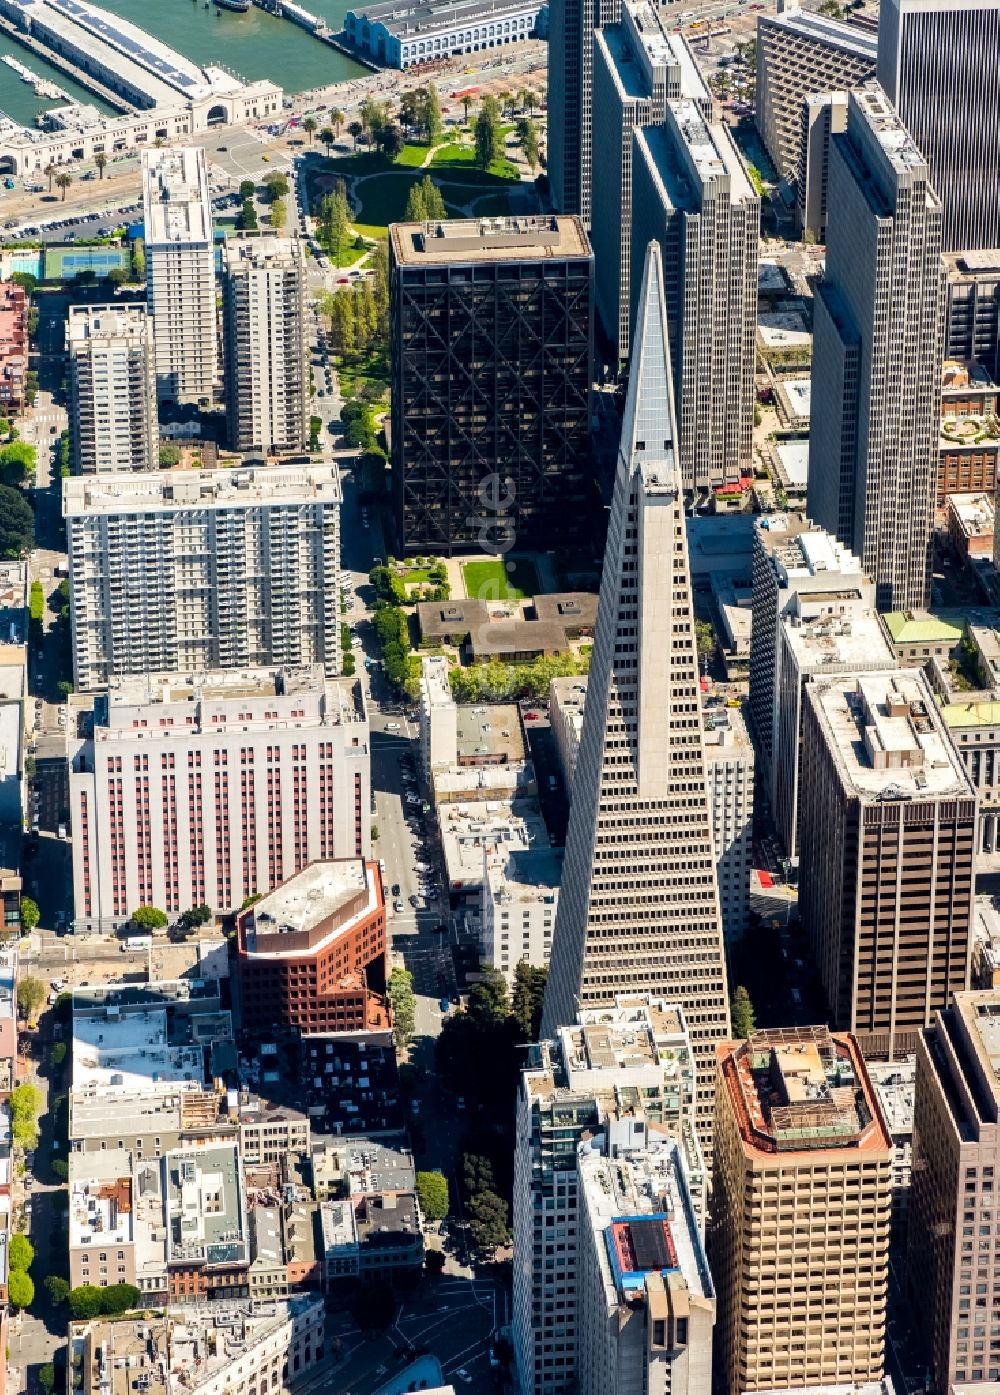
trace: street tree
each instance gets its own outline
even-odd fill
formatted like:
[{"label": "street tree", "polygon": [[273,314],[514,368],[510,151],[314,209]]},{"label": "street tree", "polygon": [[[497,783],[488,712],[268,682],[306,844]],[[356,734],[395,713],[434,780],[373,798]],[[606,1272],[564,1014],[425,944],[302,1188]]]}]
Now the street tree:
[{"label": "street tree", "polygon": [[53,1306],[59,1307],[67,1301],[69,1294],[69,1283],[61,1276],[52,1274],[47,1276],[43,1282]]},{"label": "street tree", "polygon": [[61,191],[62,201],[65,202],[66,194],[73,181],[73,175],[67,171],[62,171],[55,177],[55,182],[57,186]]},{"label": "street tree", "polygon": [[241,181],[238,190],[241,201],[253,200],[256,192],[256,184],[254,180],[249,178]]},{"label": "street tree", "polygon": [[57,172],[57,167],[51,160],[44,168],[43,172],[48,178],[48,191],[51,195],[53,181],[54,177]]},{"label": "street tree", "polygon": [[264,187],[269,201],[272,202],[277,199],[287,197],[290,188],[287,176],[279,171],[272,171],[264,178]]},{"label": "street tree", "polygon": [[282,232],[286,226],[287,218],[287,207],[284,198],[275,198],[269,207],[269,221],[271,228],[278,232]]},{"label": "street tree", "polygon": [[31,1267],[35,1257],[34,1248],[26,1236],[15,1232],[10,1238],[8,1246],[8,1265],[10,1270],[28,1271]]},{"label": "street tree", "polygon": [[474,129],[476,156],[476,164],[485,171],[500,155],[502,148],[499,109],[495,99],[487,96],[483,101]]},{"label": "street tree", "polygon": [[10,1305],[17,1310],[22,1310],[30,1307],[34,1300],[35,1292],[34,1284],[30,1276],[25,1271],[15,1270],[8,1275],[7,1295]]},{"label": "street tree", "polygon": [[325,148],[328,155],[336,138],[332,127],[324,127],[319,131],[318,138]]},{"label": "street tree", "polygon": [[364,133],[364,127],[360,121],[354,120],[348,124],[347,130],[353,139],[355,152],[357,149],[359,140]]},{"label": "street tree", "polygon": [[330,109],[329,116],[330,122],[338,139],[345,120],[343,111],[338,108],[334,107]]},{"label": "street tree", "polygon": [[421,121],[429,144],[434,145],[440,140],[443,133],[443,123],[439,95],[436,87],[431,83],[424,92],[421,104]]},{"label": "street tree", "polygon": [[514,990],[512,1001],[512,1012],[524,1041],[538,1041],[544,995],[548,974],[547,967],[536,967],[522,961],[516,966]]},{"label": "street tree", "polygon": [[397,1048],[405,1047],[412,1036],[415,1024],[415,999],[412,976],[407,970],[397,965],[390,974],[386,995],[392,1015],[394,1038]]},{"label": "street tree", "polygon": [[470,1235],[477,1249],[485,1256],[491,1254],[510,1243],[509,1214],[507,1202],[494,1192],[487,1190],[479,1193],[471,1199],[467,1208],[469,1219],[468,1226]]},{"label": "street tree", "polygon": [[731,1023],[734,1039],[744,1040],[752,1034],[755,1028],[755,1014],[748,990],[740,984],[734,991],[731,1002]]},{"label": "street tree", "polygon": [[139,906],[131,913],[130,922],[137,928],[149,933],[166,927],[168,923],[168,917],[162,910],[154,906]]},{"label": "street tree", "polygon": [[94,157],[94,163],[99,172],[99,176],[103,181],[104,171],[108,162],[108,158],[105,152],[97,152]]},{"label": "street tree", "polygon": [[179,923],[184,929],[189,930],[195,929],[210,922],[213,917],[211,909],[207,904],[200,904],[192,907],[182,913],[179,918]]},{"label": "street tree", "polygon": [[318,123],[315,118],[311,116],[307,116],[302,122],[302,128],[308,136],[310,145],[312,144],[314,132],[317,130]]},{"label": "street tree", "polygon": [[17,999],[18,1007],[23,1017],[30,1022],[36,1021],[39,1011],[46,998],[46,989],[44,983],[36,977],[29,975],[19,978],[17,988]]},{"label": "street tree", "polygon": [[37,904],[31,897],[22,896],[20,904],[20,917],[22,930],[29,932],[38,925],[40,918],[40,912]]},{"label": "street tree", "polygon": [[449,1212],[449,1191],[447,1178],[439,1171],[416,1172],[415,1185],[422,1214],[426,1220],[434,1222],[445,1219]]},{"label": "street tree", "polygon": [[526,118],[521,118],[517,124],[517,133],[520,146],[531,171],[534,172],[539,162],[539,145],[537,128],[534,122]]}]

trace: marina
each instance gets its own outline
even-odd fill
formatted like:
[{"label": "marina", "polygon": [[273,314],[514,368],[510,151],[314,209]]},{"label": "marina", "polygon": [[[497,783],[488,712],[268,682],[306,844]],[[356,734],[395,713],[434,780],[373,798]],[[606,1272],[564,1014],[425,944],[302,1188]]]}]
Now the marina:
[{"label": "marina", "polygon": [[57,84],[37,75],[18,59],[9,54],[2,54],[0,60],[16,73],[23,81],[32,87],[37,97],[47,100],[67,100],[67,95]]}]

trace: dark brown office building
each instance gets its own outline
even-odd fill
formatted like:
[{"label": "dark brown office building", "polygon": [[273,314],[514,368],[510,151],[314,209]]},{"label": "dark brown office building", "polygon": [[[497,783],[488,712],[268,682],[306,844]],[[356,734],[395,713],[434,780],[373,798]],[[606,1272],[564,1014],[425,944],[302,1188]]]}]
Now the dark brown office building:
[{"label": "dark brown office building", "polygon": [[393,224],[389,237],[391,317],[391,457],[398,549],[404,553],[508,552],[513,547],[549,546],[579,529],[588,495],[593,327],[593,254],[579,218],[543,216]]},{"label": "dark brown office building", "polygon": [[313,863],[242,912],[237,921],[238,974],[244,1027],[253,1033],[284,1025],[311,1034],[370,1030],[390,1025],[385,1000],[386,917],[379,864],[356,858]]},{"label": "dark brown office building", "polygon": [[804,706],[801,777],[800,910],[813,946],[835,1028],[854,1032],[867,1055],[912,1053],[918,1035],[969,981],[976,811],[975,792],[941,718],[923,672],[906,670],[840,676],[809,685]]}]

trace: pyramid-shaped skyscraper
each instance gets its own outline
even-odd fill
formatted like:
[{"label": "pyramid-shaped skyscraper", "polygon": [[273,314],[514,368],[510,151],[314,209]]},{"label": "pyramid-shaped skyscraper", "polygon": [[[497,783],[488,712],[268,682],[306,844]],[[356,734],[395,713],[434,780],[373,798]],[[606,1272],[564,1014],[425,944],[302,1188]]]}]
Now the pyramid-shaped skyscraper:
[{"label": "pyramid-shaped skyscraper", "polygon": [[602,577],[598,618],[578,757],[542,1028],[543,1037],[576,1020],[578,1008],[613,1004],[616,995],[634,991],[680,1002],[685,1010],[697,1062],[697,1124],[704,1148],[710,1149],[716,1043],[729,1037],[726,971],[707,785],[694,612],[683,507],[660,248],[654,241],[648,246],[634,333],[631,372]]}]

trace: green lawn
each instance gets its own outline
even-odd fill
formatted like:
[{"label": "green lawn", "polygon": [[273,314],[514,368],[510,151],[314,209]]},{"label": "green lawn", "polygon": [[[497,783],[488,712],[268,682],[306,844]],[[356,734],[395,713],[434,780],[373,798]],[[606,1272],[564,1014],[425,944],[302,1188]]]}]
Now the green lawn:
[{"label": "green lawn", "polygon": [[428,146],[424,144],[407,144],[396,158],[395,164],[407,167],[418,168],[422,166],[428,153]]},{"label": "green lawn", "polygon": [[472,561],[462,564],[462,572],[467,594],[471,599],[502,600],[520,600],[534,595],[538,588],[538,579],[533,565],[525,559],[509,559],[505,562],[497,560]]},{"label": "green lawn", "polygon": [[472,164],[476,155],[474,145],[454,142],[442,146],[435,150],[432,160],[432,165]]}]

